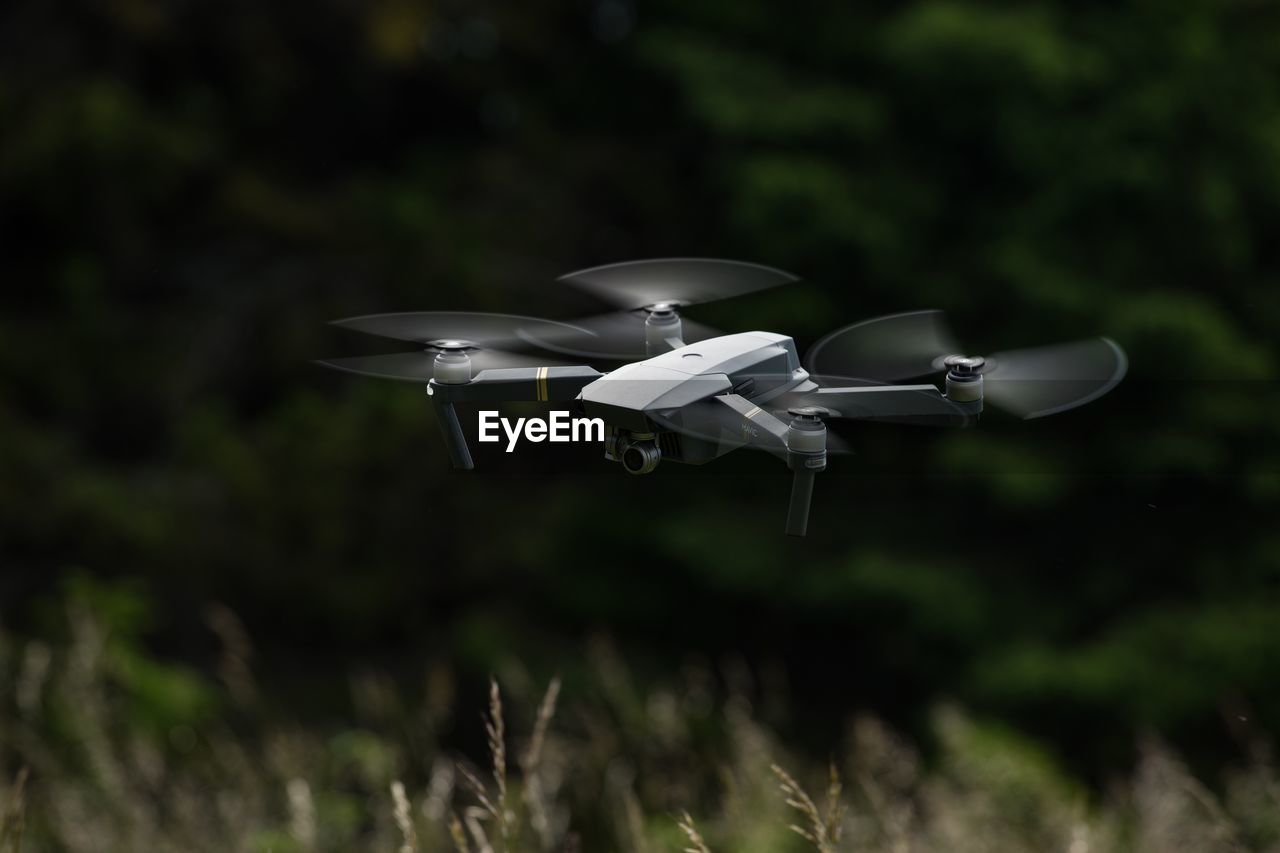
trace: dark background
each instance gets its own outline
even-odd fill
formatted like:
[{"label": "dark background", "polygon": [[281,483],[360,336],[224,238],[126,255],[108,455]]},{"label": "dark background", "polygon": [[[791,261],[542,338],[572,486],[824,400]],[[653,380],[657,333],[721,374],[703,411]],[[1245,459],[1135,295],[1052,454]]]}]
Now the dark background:
[{"label": "dark background", "polygon": [[[688,659],[740,654],[753,669],[785,671],[795,711],[784,733],[820,752],[850,709],[871,709],[910,731],[943,698],[1033,734],[1086,777],[1128,765],[1137,733],[1159,731],[1199,764],[1219,766],[1246,740],[1280,730],[1280,410],[1274,385],[1280,298],[1280,9],[1261,2],[768,4],[761,2],[288,3],[22,2],[0,16],[0,618],[23,634],[44,632],[70,577],[131,585],[153,604],[145,632],[154,655],[207,669],[215,646],[201,615],[216,600],[244,618],[276,701],[300,715],[328,713],[346,687],[333,674],[361,660],[409,676],[427,659],[449,661],[474,685],[505,658],[572,680],[589,637],[608,634],[643,678],[668,678]],[[310,359],[377,351],[377,342],[325,327],[328,319],[387,310],[466,309],[574,317],[602,307],[554,283],[556,275],[601,262],[680,255],[739,258],[793,270],[804,283],[688,312],[729,331],[764,329],[795,335],[802,348],[830,329],[883,312],[944,307],[975,352],[1107,334],[1130,353],[1130,378],[1102,402],[1053,419],[1023,423],[993,413],[965,434],[870,426],[845,431],[856,451],[819,478],[808,540],[781,535],[789,475],[772,457],[738,454],[701,469],[664,465],[651,478],[630,478],[591,448],[561,446],[478,453],[479,471],[453,473],[421,388],[322,371]]]}]

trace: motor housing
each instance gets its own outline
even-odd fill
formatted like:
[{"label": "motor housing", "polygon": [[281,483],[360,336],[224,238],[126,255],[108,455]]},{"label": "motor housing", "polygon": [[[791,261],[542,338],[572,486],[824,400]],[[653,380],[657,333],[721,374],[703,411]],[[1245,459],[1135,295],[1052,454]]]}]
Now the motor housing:
[{"label": "motor housing", "polygon": [[472,381],[472,368],[471,359],[464,347],[442,349],[436,356],[433,363],[433,376],[436,382],[443,384],[462,384]]},{"label": "motor housing", "polygon": [[803,468],[814,471],[825,470],[827,459],[827,429],[821,417],[831,414],[827,410],[817,407],[800,407],[787,410],[792,417],[786,437],[788,463],[792,469]]},{"label": "motor housing", "polygon": [[980,403],[983,398],[983,380],[982,371],[986,363],[984,358],[953,355],[946,358],[943,363],[947,369],[946,380],[946,397],[956,403]]},{"label": "motor housing", "polygon": [[647,309],[645,325],[646,353],[651,356],[659,354],[671,349],[667,342],[670,338],[682,339],[683,335],[681,318],[675,307],[667,304],[659,304]]}]

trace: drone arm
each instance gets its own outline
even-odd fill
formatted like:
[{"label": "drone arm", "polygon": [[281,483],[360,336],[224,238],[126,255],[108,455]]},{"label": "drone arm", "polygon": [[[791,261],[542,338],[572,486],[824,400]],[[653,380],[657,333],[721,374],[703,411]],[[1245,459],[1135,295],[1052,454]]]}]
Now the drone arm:
[{"label": "drone arm", "polygon": [[720,447],[726,452],[737,447],[748,445],[766,450],[786,460],[794,475],[785,529],[787,534],[803,537],[806,533],[815,475],[826,466],[825,429],[820,444],[814,449],[805,448],[804,437],[815,433],[802,431],[797,439],[793,427],[749,400],[737,394],[715,396],[710,402],[716,405],[714,417],[719,424],[722,436]]},{"label": "drone arm", "polygon": [[733,424],[733,432],[728,436],[733,448],[748,445],[759,448],[780,456],[785,456],[787,448],[788,425],[766,410],[738,394],[729,394],[713,397],[714,401],[722,407],[721,423]]},{"label": "drone arm", "polygon": [[584,387],[602,376],[600,372],[586,366],[548,367],[495,369],[483,370],[467,383],[441,383],[433,380],[429,385],[429,395],[446,402],[566,401],[575,399]]},{"label": "drone arm", "polygon": [[827,408],[835,415],[848,419],[921,425],[965,427],[976,423],[982,408],[981,401],[961,402],[948,399],[933,384],[915,385],[877,385],[846,387],[825,387],[802,394],[803,404]]},{"label": "drone arm", "polygon": [[583,387],[602,375],[590,367],[555,367],[496,369],[483,370],[466,383],[443,383],[430,380],[428,390],[446,441],[453,466],[461,470],[471,470],[474,465],[455,407],[455,402],[562,401],[575,399]]},{"label": "drone arm", "polygon": [[825,430],[822,430],[821,444],[815,449],[806,449],[804,442],[805,433],[796,433],[792,426],[739,395],[731,394],[715,398],[740,417],[741,430],[745,443],[762,448],[784,459],[793,472],[793,482],[790,496],[785,530],[788,535],[803,537],[806,533],[815,475],[826,467]]}]

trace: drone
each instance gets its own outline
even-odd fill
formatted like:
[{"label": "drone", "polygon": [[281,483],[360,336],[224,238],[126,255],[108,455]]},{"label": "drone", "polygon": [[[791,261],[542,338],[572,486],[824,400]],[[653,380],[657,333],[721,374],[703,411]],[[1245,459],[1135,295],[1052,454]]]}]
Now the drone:
[{"label": "drone", "polygon": [[[663,460],[699,466],[740,448],[760,449],[785,462],[793,475],[785,532],[799,537],[806,534],[815,476],[826,469],[829,456],[849,449],[824,423],[832,419],[954,427],[975,426],[987,401],[1025,419],[1065,412],[1103,396],[1122,379],[1128,367],[1125,353],[1114,341],[1104,337],[972,357],[956,343],[940,310],[913,311],[852,323],[819,339],[801,360],[792,337],[762,330],[728,335],[680,316],[685,307],[799,281],[795,275],[766,266],[719,259],[675,258],[616,263],[573,272],[558,279],[613,304],[617,311],[569,322],[506,314],[428,311],[369,315],[334,321],[336,326],[417,344],[418,351],[319,361],[322,365],[359,374],[425,384],[455,469],[475,467],[455,407],[459,404],[560,401],[604,423],[604,456],[633,474],[650,474]],[[565,359],[621,364],[606,372]],[[534,357],[527,350],[553,354]]]}]

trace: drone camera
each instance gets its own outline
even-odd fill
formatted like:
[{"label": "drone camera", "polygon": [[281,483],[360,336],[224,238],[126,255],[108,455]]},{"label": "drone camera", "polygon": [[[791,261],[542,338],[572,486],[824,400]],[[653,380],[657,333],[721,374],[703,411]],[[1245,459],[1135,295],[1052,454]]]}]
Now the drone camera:
[{"label": "drone camera", "polygon": [[650,441],[632,444],[623,451],[622,464],[629,473],[636,474],[644,474],[652,472],[657,466],[661,458],[661,453],[656,443]]},{"label": "drone camera", "polygon": [[633,474],[646,474],[652,472],[661,461],[662,453],[656,437],[651,434],[642,435],[623,431],[611,431],[606,437],[606,458],[621,462],[625,470]]}]

